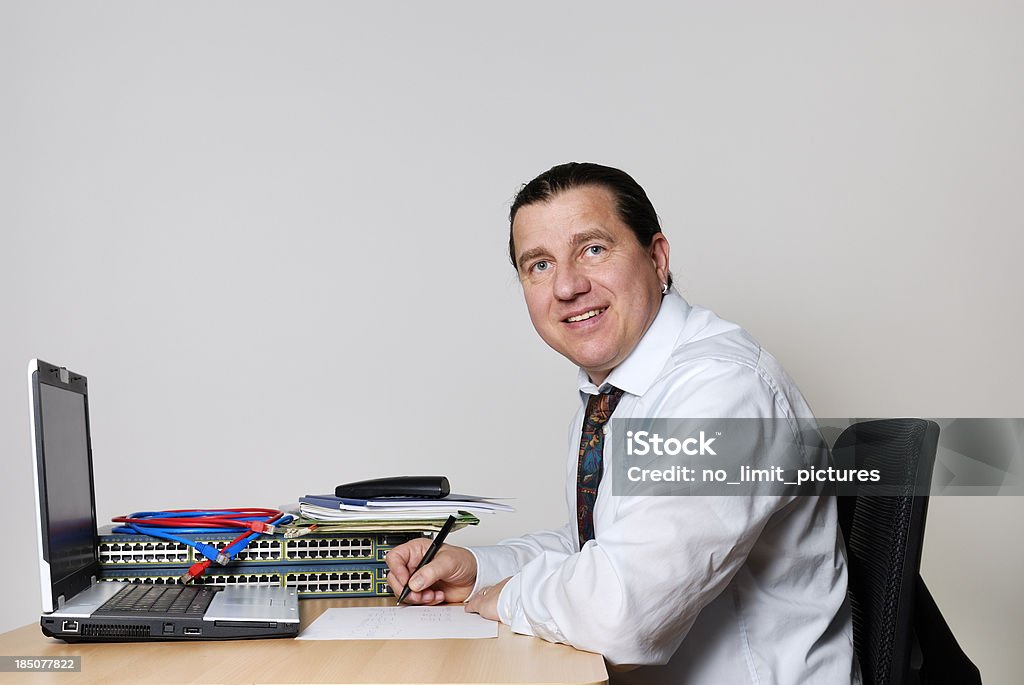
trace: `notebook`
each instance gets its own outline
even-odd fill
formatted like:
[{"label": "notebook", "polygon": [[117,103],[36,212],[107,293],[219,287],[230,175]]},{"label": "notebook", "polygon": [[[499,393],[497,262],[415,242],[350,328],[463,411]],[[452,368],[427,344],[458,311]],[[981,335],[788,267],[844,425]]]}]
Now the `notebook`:
[{"label": "notebook", "polygon": [[186,640],[215,640],[296,636],[299,625],[298,595],[294,588],[277,587],[154,585],[100,580],[87,377],[37,359],[29,363],[30,407],[42,604],[41,627],[45,635],[70,642]]}]

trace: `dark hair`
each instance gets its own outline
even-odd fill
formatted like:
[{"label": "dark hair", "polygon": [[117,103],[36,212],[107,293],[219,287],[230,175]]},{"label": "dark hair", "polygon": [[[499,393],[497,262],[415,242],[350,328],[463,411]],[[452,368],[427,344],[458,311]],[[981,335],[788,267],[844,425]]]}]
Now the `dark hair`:
[{"label": "dark hair", "polygon": [[[517,211],[524,206],[546,202],[565,191],[586,186],[596,186],[604,188],[612,194],[619,217],[632,231],[640,244],[645,248],[650,246],[654,235],[662,232],[658,216],[644,189],[628,174],[622,170],[593,163],[570,162],[552,167],[521,187],[512,203],[509,216],[509,256],[513,267],[518,269],[515,258],[515,248],[512,227]],[[668,273],[667,282],[671,287],[673,277]]]}]

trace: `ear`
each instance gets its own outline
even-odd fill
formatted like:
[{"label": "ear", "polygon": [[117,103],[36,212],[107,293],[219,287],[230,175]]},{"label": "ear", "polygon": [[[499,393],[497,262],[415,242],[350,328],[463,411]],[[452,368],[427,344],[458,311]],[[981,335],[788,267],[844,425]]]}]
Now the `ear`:
[{"label": "ear", "polygon": [[669,266],[670,248],[668,240],[663,233],[660,232],[653,235],[651,243],[648,249],[649,255],[654,265],[660,283],[663,284],[667,282],[669,271]]}]

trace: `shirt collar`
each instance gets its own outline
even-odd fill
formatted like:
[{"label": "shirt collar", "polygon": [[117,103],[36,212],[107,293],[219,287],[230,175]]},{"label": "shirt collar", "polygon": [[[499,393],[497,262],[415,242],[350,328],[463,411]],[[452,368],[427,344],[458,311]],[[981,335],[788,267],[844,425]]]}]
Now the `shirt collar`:
[{"label": "shirt collar", "polygon": [[621,389],[630,394],[640,396],[647,392],[662,371],[674,348],[691,308],[683,297],[672,288],[669,293],[663,297],[658,314],[639,342],[626,359],[613,369],[601,386],[594,386],[585,370],[580,367],[578,375],[578,388],[582,396],[598,394],[611,386]]}]

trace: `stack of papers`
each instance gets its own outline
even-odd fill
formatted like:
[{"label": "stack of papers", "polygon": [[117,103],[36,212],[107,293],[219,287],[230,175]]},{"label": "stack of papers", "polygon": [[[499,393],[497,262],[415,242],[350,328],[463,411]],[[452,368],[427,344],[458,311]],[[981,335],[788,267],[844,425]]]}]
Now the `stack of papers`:
[{"label": "stack of papers", "polygon": [[510,512],[515,510],[510,505],[494,501],[489,498],[467,495],[452,494],[440,499],[422,499],[402,497],[371,499],[367,500],[340,498],[333,495],[309,495],[300,498],[299,512],[303,518],[322,521],[406,521],[428,519],[445,519],[450,515],[489,513],[499,511]]},{"label": "stack of papers", "polygon": [[[297,518],[283,527],[281,531],[286,538],[298,537],[315,531],[319,533],[360,533],[416,532],[421,534],[440,531],[448,516],[436,517],[426,514],[419,518],[394,520],[377,518],[360,520],[331,520],[313,519],[302,516],[295,505],[287,505],[279,508],[290,513]],[[458,530],[464,527],[479,524],[479,519],[471,514],[463,512],[458,516],[452,530]]]}]

